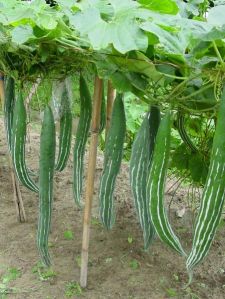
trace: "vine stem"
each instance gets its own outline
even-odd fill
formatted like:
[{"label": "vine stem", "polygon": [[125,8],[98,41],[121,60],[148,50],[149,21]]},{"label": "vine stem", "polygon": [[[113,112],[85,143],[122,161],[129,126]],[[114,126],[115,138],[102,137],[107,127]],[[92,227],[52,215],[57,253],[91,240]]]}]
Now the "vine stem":
[{"label": "vine stem", "polygon": [[106,136],[110,125],[111,118],[113,105],[116,95],[116,90],[113,88],[112,83],[109,79],[108,83],[107,100],[107,107],[106,124]]},{"label": "vine stem", "polygon": [[82,242],[81,263],[80,284],[84,289],[87,285],[88,263],[88,256],[90,233],[90,226],[92,203],[93,199],[94,187],[95,172],[96,168],[97,152],[98,140],[100,120],[101,108],[102,100],[103,82],[100,78],[96,76],[95,81],[94,93],[93,106],[92,118],[91,133],[91,137],[89,153],[89,157],[87,173],[86,189],[85,196],[85,202],[83,222],[83,237]]},{"label": "vine stem", "polygon": [[[8,160],[11,176],[13,188],[13,197],[15,204],[16,209],[17,217],[18,222],[26,222],[26,216],[21,193],[18,181],[13,170],[11,157],[9,153],[8,154]],[[3,112],[4,110],[4,102],[5,98],[4,87],[4,74],[2,73],[0,73],[0,96],[2,107]]]},{"label": "vine stem", "polygon": [[213,43],[213,46],[217,56],[222,66],[224,66],[225,64],[225,63],[220,53],[215,41],[211,42]]},{"label": "vine stem", "polygon": [[197,95],[203,93],[201,92],[205,91],[210,88],[214,86],[214,83],[212,83],[210,84],[205,86],[198,90],[187,96],[181,97],[182,102],[184,100],[192,99],[191,98]]}]

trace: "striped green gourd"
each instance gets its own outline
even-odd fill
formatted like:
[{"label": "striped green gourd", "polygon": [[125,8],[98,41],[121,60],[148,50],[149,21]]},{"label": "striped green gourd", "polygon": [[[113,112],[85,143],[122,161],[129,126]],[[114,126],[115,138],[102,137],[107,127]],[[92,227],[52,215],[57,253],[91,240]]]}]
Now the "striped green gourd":
[{"label": "striped green gourd", "polygon": [[220,104],[212,149],[208,174],[202,195],[200,207],[195,225],[193,242],[191,251],[188,257],[186,264],[191,280],[192,270],[196,265],[200,263],[207,254],[211,245],[222,214],[225,196],[225,123],[224,119],[225,115],[225,88],[224,88]]},{"label": "striped green gourd", "polygon": [[149,207],[151,219],[155,229],[160,239],[172,248],[178,252],[182,255],[186,255],[181,245],[179,240],[173,231],[169,222],[165,207],[164,198],[166,176],[167,172],[169,157],[170,150],[171,118],[171,114],[169,110],[165,115],[161,121],[156,138],[154,151],[148,180],[147,189],[147,193],[149,197]]},{"label": "striped green gourd", "polygon": [[62,92],[61,107],[61,111],[60,124],[59,145],[59,149],[58,156],[55,168],[55,170],[60,172],[64,170],[67,164],[69,158],[71,146],[72,132],[72,116],[68,92],[65,86],[63,93]]},{"label": "striped green gourd", "polygon": [[105,151],[103,172],[100,179],[99,197],[100,207],[100,218],[103,224],[107,229],[111,229],[115,221],[115,216],[113,194],[116,178],[120,169],[123,153],[123,146],[126,130],[126,121],[122,94],[118,94],[116,98],[114,103],[111,121],[109,130],[107,136],[105,146]]},{"label": "striped green gourd", "polygon": [[48,239],[50,230],[51,222],[52,207],[53,195],[53,182],[55,159],[55,150],[56,146],[55,129],[54,119],[53,114],[51,109],[48,105],[45,109],[41,132],[40,145],[39,172],[39,217],[38,221],[37,242],[37,247],[42,261],[45,266],[49,267],[51,263],[50,257],[48,249]]},{"label": "striped green gourd", "polygon": [[86,82],[83,76],[81,74],[80,79],[80,117],[78,126],[76,134],[74,149],[73,176],[73,191],[75,203],[79,206],[81,206],[81,199],[83,180],[83,161],[85,152],[85,148],[89,133],[91,120],[92,110],[92,102],[90,93]]},{"label": "striped green gourd", "polygon": [[13,78],[11,77],[10,77],[6,79],[5,88],[5,92],[4,111],[4,119],[6,132],[7,138],[8,147],[10,154],[11,152],[11,145],[12,135],[13,117],[13,113],[15,102],[15,82]]},{"label": "striped green gourd", "polygon": [[13,123],[11,141],[11,146],[12,160],[15,172],[17,177],[22,184],[29,189],[34,192],[38,192],[38,187],[30,177],[28,171],[25,160],[25,154],[26,132],[26,111],[23,100],[22,93],[20,92],[16,101],[13,113]]},{"label": "striped green gourd", "polygon": [[177,116],[177,128],[181,138],[183,141],[189,148],[192,152],[198,152],[198,150],[197,148],[192,141],[188,135],[186,130],[185,127],[185,118],[181,111],[178,111]]},{"label": "striped green gourd", "polygon": [[141,225],[143,232],[144,244],[144,248],[147,250],[152,241],[155,234],[155,230],[150,217],[148,205],[148,199],[146,186],[150,168],[151,161],[153,153],[156,136],[160,122],[160,111],[158,107],[152,106],[150,110],[146,115],[139,130],[133,143],[131,156],[130,163],[130,181],[132,192],[139,221]]}]

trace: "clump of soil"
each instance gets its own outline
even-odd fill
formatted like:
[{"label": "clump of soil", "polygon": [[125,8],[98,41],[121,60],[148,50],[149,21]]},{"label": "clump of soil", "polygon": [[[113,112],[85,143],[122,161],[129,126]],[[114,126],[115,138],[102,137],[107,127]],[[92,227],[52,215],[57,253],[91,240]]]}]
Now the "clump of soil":
[{"label": "clump of soil", "polygon": [[[115,227],[110,231],[106,231],[101,225],[98,219],[98,202],[97,198],[99,177],[102,169],[103,157],[99,153],[97,165],[93,212],[90,240],[88,288],[82,291],[79,286],[80,259],[82,230],[82,211],[75,206],[72,195],[72,156],[65,171],[55,175],[53,219],[52,224],[52,231],[50,237],[50,248],[53,264],[51,271],[45,272],[37,264],[39,258],[36,248],[36,236],[38,209],[38,196],[21,186],[24,203],[28,221],[22,224],[17,222],[15,207],[13,201],[12,184],[6,155],[7,151],[2,119],[0,121],[0,246],[0,283],[11,268],[17,268],[20,274],[15,279],[5,283],[5,289],[0,285],[0,298],[2,293],[8,293],[1,298],[24,299],[53,299],[72,298],[103,299],[110,298],[114,299],[123,298],[147,299],[176,298],[225,298],[225,261],[224,257],[225,241],[225,232],[223,228],[219,229],[215,240],[208,256],[202,264],[196,270],[193,283],[188,288],[182,289],[188,280],[184,259],[156,239],[147,253],[143,249],[142,233],[136,217],[129,185],[128,165],[124,164],[118,177],[115,193],[116,208],[117,214]],[[175,210],[185,205],[185,198],[187,190],[183,189],[174,196],[174,203],[170,215],[173,226],[180,237],[183,245],[189,252],[192,239],[191,221],[187,211],[182,218],[175,217]],[[38,127],[30,133],[31,140],[27,160],[30,168],[37,171],[38,167],[39,139]],[[168,202],[172,195],[167,194]]]}]

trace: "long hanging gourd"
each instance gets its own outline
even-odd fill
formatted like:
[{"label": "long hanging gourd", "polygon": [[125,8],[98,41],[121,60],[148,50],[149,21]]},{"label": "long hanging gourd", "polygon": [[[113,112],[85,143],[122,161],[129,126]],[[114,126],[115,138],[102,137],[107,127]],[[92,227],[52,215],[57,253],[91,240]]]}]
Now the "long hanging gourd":
[{"label": "long hanging gourd", "polygon": [[143,231],[144,247],[147,251],[147,249],[151,243],[155,234],[155,230],[150,217],[148,204],[149,200],[147,195],[147,191],[146,187],[153,153],[156,136],[160,122],[160,111],[158,107],[152,106],[150,110],[146,115],[138,132],[133,144],[130,162],[130,182],[134,199],[136,209],[141,227]]},{"label": "long hanging gourd", "polygon": [[202,196],[200,208],[195,225],[193,242],[191,251],[188,257],[186,264],[190,277],[190,282],[192,277],[192,271],[195,266],[200,263],[207,254],[211,245],[221,217],[225,196],[225,124],[224,120],[225,114],[225,88],[224,88],[220,105],[218,115],[215,133],[213,141],[209,170]]},{"label": "long hanging gourd", "polygon": [[92,110],[92,102],[90,93],[86,82],[83,76],[80,74],[80,104],[81,102],[80,111],[80,117],[78,126],[76,134],[74,149],[74,153],[73,183],[73,191],[75,203],[79,206],[81,206],[81,197],[83,181],[83,161],[85,152],[85,148],[89,133],[91,120]]},{"label": "long hanging gourd", "polygon": [[111,229],[115,221],[115,216],[113,194],[114,189],[115,185],[115,181],[119,171],[122,159],[123,151],[123,146],[126,130],[126,120],[123,101],[123,94],[118,94],[116,98],[114,103],[111,121],[109,130],[107,136],[105,146],[105,151],[103,172],[100,181],[99,195],[100,209],[100,218],[103,224],[107,229]]},{"label": "long hanging gourd", "polygon": [[177,119],[177,128],[183,142],[189,147],[192,152],[198,152],[198,149],[194,144],[188,135],[185,128],[185,119],[183,114],[179,111],[178,110]]},{"label": "long hanging gourd", "polygon": [[25,160],[25,154],[26,132],[26,110],[24,104],[23,98],[22,97],[22,93],[20,92],[16,101],[13,113],[13,123],[11,140],[11,144],[12,160],[16,175],[20,182],[26,187],[32,191],[38,192],[38,187],[30,177],[28,171]]},{"label": "long hanging gourd", "polygon": [[7,137],[8,148],[10,153],[11,153],[11,145],[12,135],[13,117],[13,113],[15,102],[15,82],[13,78],[11,77],[10,77],[6,79],[5,90],[4,112],[4,119]]},{"label": "long hanging gourd", "polygon": [[59,147],[59,151],[57,160],[55,168],[55,170],[60,172],[64,170],[67,164],[70,153],[71,146],[72,132],[72,116],[68,92],[66,86],[62,94],[61,105],[62,108],[60,120],[60,126]]},{"label": "long hanging gourd", "polygon": [[154,151],[150,170],[147,187],[147,193],[149,197],[149,207],[151,219],[155,229],[160,239],[172,248],[178,252],[182,255],[186,255],[181,245],[179,240],[173,231],[169,223],[165,208],[164,201],[165,184],[169,158],[170,148],[171,121],[171,113],[167,112],[161,121],[156,138]]},{"label": "long hanging gourd", "polygon": [[44,112],[44,117],[42,125],[41,135],[40,142],[40,152],[39,167],[40,171],[39,178],[39,215],[37,237],[37,245],[40,256],[42,261],[45,266],[49,267],[51,263],[50,257],[48,249],[48,239],[50,230],[51,222],[52,207],[53,195],[53,182],[55,159],[55,150],[56,144],[54,119],[51,108],[47,106]]}]

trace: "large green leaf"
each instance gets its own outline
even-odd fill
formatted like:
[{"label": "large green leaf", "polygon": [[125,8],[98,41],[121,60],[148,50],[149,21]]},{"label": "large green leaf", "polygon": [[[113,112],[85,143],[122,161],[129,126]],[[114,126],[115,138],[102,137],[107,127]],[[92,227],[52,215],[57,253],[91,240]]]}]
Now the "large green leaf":
[{"label": "large green leaf", "polygon": [[144,7],[157,12],[167,14],[177,14],[179,10],[177,5],[174,1],[170,0],[139,0],[139,3]]},{"label": "large green leaf", "polygon": [[34,34],[33,33],[33,29],[28,25],[22,25],[15,28],[11,31],[12,38],[12,42],[17,43],[15,44],[21,45],[25,43],[31,38],[35,38]]},{"label": "large green leaf", "polygon": [[78,13],[70,18],[71,25],[80,32],[83,37],[87,35],[93,48],[97,50],[107,48],[111,43],[115,49],[121,53],[125,53],[134,50],[146,50],[148,46],[148,38],[140,28],[139,29],[138,23],[132,13],[131,14],[124,10],[124,6],[121,6],[121,10],[118,7],[110,23],[103,20],[99,11],[96,7],[89,8],[84,11]]},{"label": "large green leaf", "polygon": [[209,10],[207,19],[208,23],[212,25],[217,27],[221,27],[225,26],[225,5],[218,5],[220,6],[213,7],[213,8]]}]

